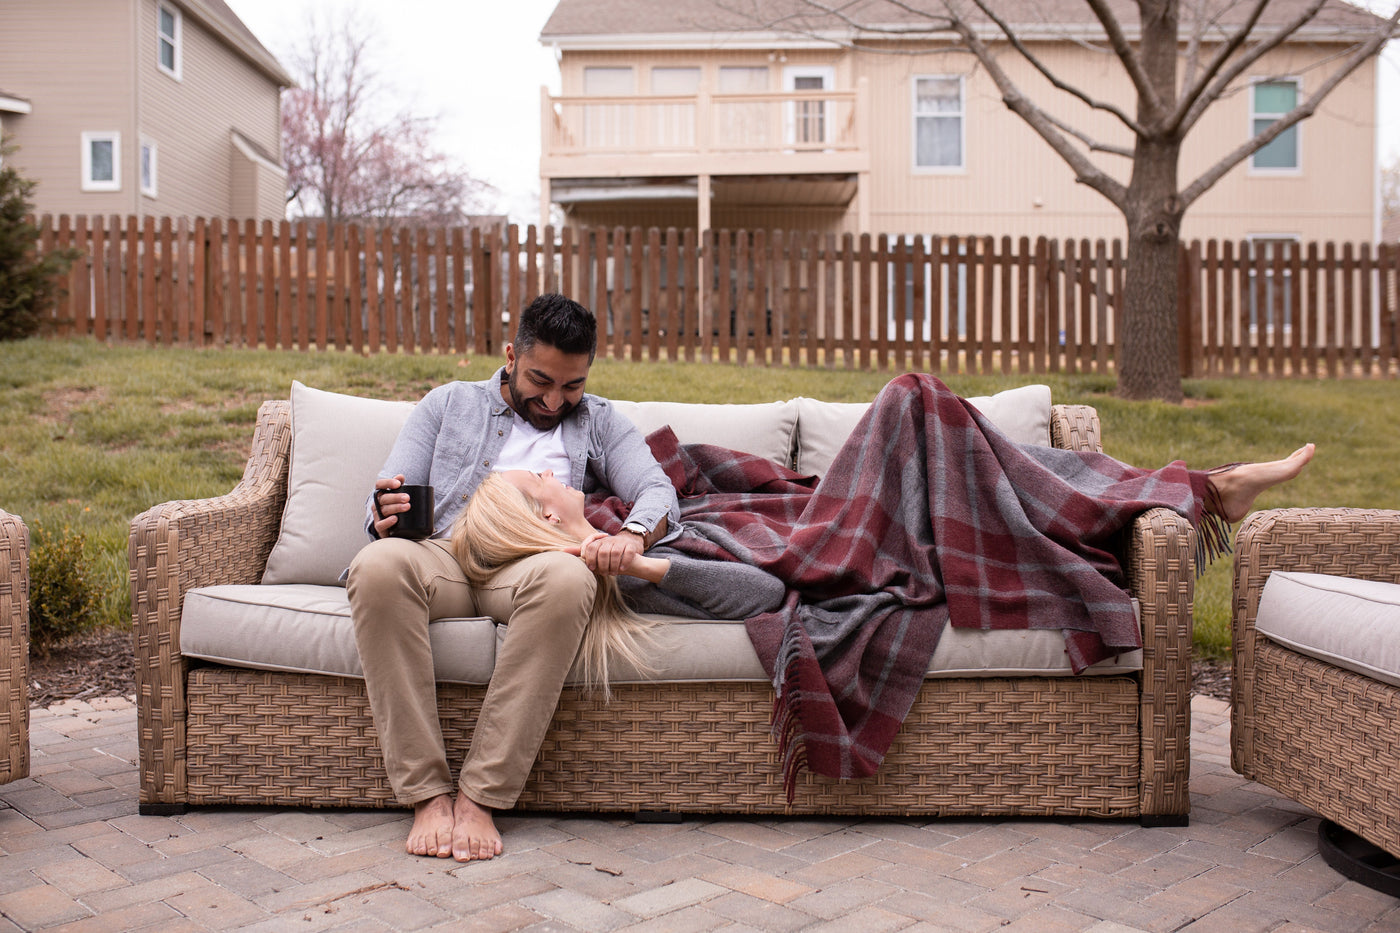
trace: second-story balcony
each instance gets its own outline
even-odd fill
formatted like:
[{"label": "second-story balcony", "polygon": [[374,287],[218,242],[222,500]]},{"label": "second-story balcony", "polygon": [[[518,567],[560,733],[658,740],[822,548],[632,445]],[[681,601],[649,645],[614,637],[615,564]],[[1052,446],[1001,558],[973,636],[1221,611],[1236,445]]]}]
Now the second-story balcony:
[{"label": "second-story balcony", "polygon": [[864,80],[855,90],[804,90],[768,93],[699,93],[683,96],[553,96],[542,92],[542,139],[541,176],[545,179],[680,176],[857,174],[870,168]]}]

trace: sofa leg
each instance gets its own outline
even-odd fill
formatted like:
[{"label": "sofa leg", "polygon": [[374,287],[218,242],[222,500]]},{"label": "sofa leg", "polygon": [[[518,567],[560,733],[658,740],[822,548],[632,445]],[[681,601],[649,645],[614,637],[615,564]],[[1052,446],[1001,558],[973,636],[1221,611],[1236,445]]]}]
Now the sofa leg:
[{"label": "sofa leg", "polygon": [[1189,825],[1189,814],[1143,814],[1140,819],[1141,825],[1146,828],[1165,827],[1184,827]]},{"label": "sofa leg", "polygon": [[638,811],[634,814],[634,818],[637,823],[682,823],[684,818],[683,814],[669,811]]},{"label": "sofa leg", "polygon": [[177,816],[185,814],[188,809],[187,804],[177,803],[140,803],[138,809],[139,815],[156,816]]}]

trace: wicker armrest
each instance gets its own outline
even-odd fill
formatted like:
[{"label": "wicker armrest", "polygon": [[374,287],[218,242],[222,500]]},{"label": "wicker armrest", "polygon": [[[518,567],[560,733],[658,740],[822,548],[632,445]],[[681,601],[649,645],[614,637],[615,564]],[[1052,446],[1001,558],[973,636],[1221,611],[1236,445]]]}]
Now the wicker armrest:
[{"label": "wicker armrest", "polygon": [[1400,584],[1400,510],[1333,508],[1286,508],[1257,511],[1246,518],[1235,537],[1235,568],[1232,601],[1233,693],[1232,719],[1234,768],[1248,777],[1252,772],[1254,721],[1254,655],[1259,638],[1255,625],[1260,599],[1269,575],[1275,570],[1324,573]]},{"label": "wicker armrest", "polygon": [[204,500],[177,500],[158,505],[132,519],[129,536],[129,558],[138,702],[138,738],[142,753],[141,803],[174,802],[183,795],[183,768],[173,767],[173,758],[183,756],[185,715],[184,664],[179,652],[180,618],[185,592],[197,586],[257,582],[277,537],[285,496],[291,437],[290,403],[276,400],[261,405],[250,456],[240,483],[228,494]]},{"label": "wicker armrest", "polygon": [[1143,661],[1141,698],[1143,813],[1161,817],[1187,815],[1190,807],[1188,790],[1193,612],[1197,531],[1187,519],[1168,509],[1158,508],[1141,514],[1131,527],[1124,558],[1129,590],[1139,601],[1143,634]]},{"label": "wicker armrest", "polygon": [[1102,452],[1101,424],[1096,409],[1087,405],[1056,404],[1051,406],[1050,425],[1051,445],[1058,448]]},{"label": "wicker armrest", "polygon": [[28,707],[28,530],[19,517],[0,511],[0,785],[24,777],[29,774]]}]

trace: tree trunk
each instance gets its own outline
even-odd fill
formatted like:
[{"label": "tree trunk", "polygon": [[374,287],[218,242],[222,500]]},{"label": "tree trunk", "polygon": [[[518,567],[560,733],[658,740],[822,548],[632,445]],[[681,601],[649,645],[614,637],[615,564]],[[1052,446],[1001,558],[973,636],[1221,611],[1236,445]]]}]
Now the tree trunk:
[{"label": "tree trunk", "polygon": [[1178,309],[1178,265],[1179,241],[1176,225],[1159,234],[1155,223],[1134,223],[1130,220],[1124,286],[1123,332],[1118,339],[1118,394],[1129,399],[1158,399],[1178,404],[1183,398],[1179,348]]},{"label": "tree trunk", "polygon": [[[1177,404],[1183,399],[1179,353],[1178,308],[1178,262],[1180,227],[1184,209],[1178,196],[1178,166],[1181,141],[1160,130],[1165,114],[1140,96],[1137,118],[1147,131],[1136,138],[1132,175],[1123,208],[1128,230],[1127,262],[1125,270],[1123,328],[1118,340],[1118,394],[1129,399],[1159,399]],[[1141,58],[1146,74],[1165,110],[1175,98],[1178,25],[1177,0],[1140,0]]]}]

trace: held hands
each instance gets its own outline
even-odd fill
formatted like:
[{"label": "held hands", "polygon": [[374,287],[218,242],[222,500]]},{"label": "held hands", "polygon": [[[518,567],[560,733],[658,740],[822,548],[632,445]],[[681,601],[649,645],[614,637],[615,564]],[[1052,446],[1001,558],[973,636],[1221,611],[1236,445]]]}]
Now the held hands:
[{"label": "held hands", "polygon": [[628,531],[615,535],[609,535],[603,532],[596,532],[580,542],[579,555],[594,573],[611,576],[627,574],[632,570],[632,566],[643,553],[644,543],[641,537]]},{"label": "held hands", "polygon": [[397,489],[405,483],[405,477],[402,473],[392,478],[378,478],[375,484],[375,507],[378,517],[373,525],[377,537],[384,537],[398,520],[397,515],[410,509],[410,499],[407,493],[395,493],[387,491]]}]

